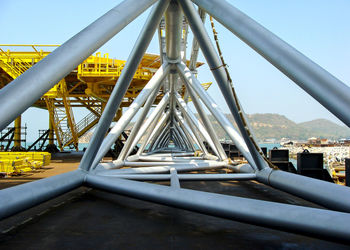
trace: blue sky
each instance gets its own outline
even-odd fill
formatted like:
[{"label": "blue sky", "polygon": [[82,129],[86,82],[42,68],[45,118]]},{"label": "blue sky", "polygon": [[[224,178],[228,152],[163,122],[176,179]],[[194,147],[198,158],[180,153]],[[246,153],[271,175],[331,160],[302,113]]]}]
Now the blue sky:
[{"label": "blue sky", "polygon": [[[230,0],[229,2],[276,34],[334,75],[346,84],[350,85],[350,1],[346,0],[251,0]],[[218,33],[225,59],[228,65],[233,81],[242,104],[247,113],[276,113],[284,115],[296,122],[301,122],[320,118],[324,118],[343,124],[295,84],[232,34],[216,22]],[[0,20],[1,30],[0,43],[25,44],[61,44],[120,2],[116,0],[95,1],[91,0],[62,0],[58,1],[48,0],[0,0]],[[97,51],[108,52],[110,56],[120,59],[127,59],[128,55],[147,16],[147,11],[100,49]],[[37,137],[37,129],[43,129],[47,127],[47,112],[31,108],[23,116],[23,120],[30,128],[30,135],[28,139]],[[229,112],[214,83],[209,92],[226,112]],[[200,69],[198,77],[202,82],[215,81],[205,65]],[[151,53],[158,53],[158,43],[156,35],[147,51]],[[76,121],[85,113],[75,109]],[[208,18],[206,23],[210,37],[212,35]],[[204,62],[204,57],[200,54],[199,59]],[[191,48],[191,38],[187,47]]]}]

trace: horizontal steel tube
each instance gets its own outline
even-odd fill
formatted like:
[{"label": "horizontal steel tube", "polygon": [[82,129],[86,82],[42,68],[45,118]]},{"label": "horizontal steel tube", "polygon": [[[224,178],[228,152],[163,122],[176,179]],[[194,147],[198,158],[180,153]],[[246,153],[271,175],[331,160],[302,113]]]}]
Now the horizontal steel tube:
[{"label": "horizontal steel tube", "polygon": [[66,42],[9,84],[0,90],[0,112],[1,116],[0,123],[0,132],[10,123],[36,101],[51,88],[80,64],[84,60],[115,35],[155,2],[157,0],[140,0],[137,5],[133,0],[127,0],[112,9]]},{"label": "horizontal steel tube", "polygon": [[155,173],[153,174],[160,173],[169,173],[170,168],[173,167],[179,172],[192,171],[200,170],[213,169],[221,168],[226,167],[227,164],[222,163],[214,165],[210,164],[182,164],[174,165],[176,164],[170,165],[172,164],[162,166],[148,167],[130,168],[124,169],[120,169],[100,170],[95,172],[96,174],[101,175],[112,175],[117,174],[115,175],[124,174],[138,174]]},{"label": "horizontal steel tube", "polygon": [[270,173],[262,171],[256,172],[258,180],[264,183],[276,188],[298,196],[310,201],[317,203],[328,208],[336,210],[350,213],[350,188],[332,183],[327,182],[312,178],[307,177],[278,170],[272,170]]},{"label": "horizontal steel tube", "polygon": [[[163,161],[167,162],[171,161],[186,162],[190,160],[202,160],[202,157],[168,157],[154,157],[150,155],[151,156],[140,156],[139,155],[138,160],[143,161],[155,161],[153,162],[159,161]],[[129,158],[128,159],[129,161]]]},{"label": "horizontal steel tube", "polygon": [[88,175],[86,179],[87,185],[104,190],[140,199],[189,210],[211,215],[235,220],[256,225],[272,227],[272,228],[309,235],[321,238],[350,242],[350,214],[320,209],[257,200],[224,195],[186,189],[181,188],[177,189],[160,185],[134,181],[110,177],[104,177],[92,175]]},{"label": "horizontal steel tube", "polygon": [[350,127],[350,94],[350,87],[346,85],[327,71],[268,30],[258,23],[225,1],[223,0],[194,0],[192,1],[202,8],[257,52],[297,84],[319,102],[348,126]]},{"label": "horizontal steel tube", "polygon": [[[251,180],[256,178],[256,174],[177,174],[177,178],[178,177],[180,181],[213,181],[234,180]],[[116,178],[120,178],[133,180],[152,181],[166,181],[171,179],[171,174],[128,174],[130,175],[124,174],[121,174],[117,175],[110,175]],[[109,175],[105,174],[102,176],[111,176]]]},{"label": "horizontal steel tube", "polygon": [[82,185],[84,181],[85,173],[80,170],[74,171],[47,178],[24,184],[1,190],[0,191],[0,219],[8,217],[26,209],[30,208],[43,202],[56,197],[62,194],[78,187]]},{"label": "horizontal steel tube", "polygon": [[167,161],[149,162],[130,162],[126,161],[124,162],[124,166],[136,167],[139,166],[158,166],[177,165],[194,165],[198,166],[201,165],[205,165],[203,164],[210,166],[208,165],[214,166],[221,165],[219,166],[227,165],[227,162],[221,161],[200,160],[188,160],[186,161],[171,161],[165,162]]}]

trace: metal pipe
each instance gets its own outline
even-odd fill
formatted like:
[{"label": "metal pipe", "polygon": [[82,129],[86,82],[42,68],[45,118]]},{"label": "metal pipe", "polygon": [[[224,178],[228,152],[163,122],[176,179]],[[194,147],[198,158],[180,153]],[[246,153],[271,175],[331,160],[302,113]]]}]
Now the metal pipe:
[{"label": "metal pipe", "polygon": [[[257,176],[253,173],[251,174],[177,174],[177,178],[181,181],[233,181],[254,180]],[[171,180],[172,174],[130,174],[108,175],[108,173],[103,175],[99,174],[97,175],[102,176],[106,176],[125,179],[143,181],[166,181]],[[172,169],[177,170],[174,168],[170,168],[170,173]]]},{"label": "metal pipe", "polygon": [[153,139],[155,137],[156,137],[161,128],[165,122],[169,117],[169,112],[166,112],[159,121],[157,125],[154,128],[152,132],[147,139],[147,137],[146,137],[144,142],[139,149],[137,153],[137,155],[140,155],[145,149],[148,144],[150,148],[149,142],[150,143]]},{"label": "metal pipe", "polygon": [[105,176],[110,176],[122,174],[139,174],[154,173],[152,174],[159,173],[169,173],[170,168],[173,167],[179,172],[193,171],[202,170],[215,169],[222,168],[227,166],[227,163],[223,162],[218,162],[215,164],[185,164],[187,163],[181,164],[170,164],[162,166],[144,167],[135,168],[119,169],[115,169],[101,170],[94,172],[98,175]]},{"label": "metal pipe", "polygon": [[172,188],[181,188],[178,175],[176,169],[174,168],[170,168],[170,184]]},{"label": "metal pipe", "polygon": [[[169,95],[169,93],[166,93],[155,109],[153,110],[151,114],[141,128],[135,131],[138,131],[137,134],[133,140],[133,141],[130,147],[129,148],[128,152],[123,159],[129,156],[134,148],[137,144],[146,131],[150,126],[154,119],[161,114],[168,103]],[[140,119],[144,120],[145,119],[141,117],[137,118]]]},{"label": "metal pipe", "polygon": [[350,220],[350,214],[319,209],[272,202],[244,198],[211,193],[180,188],[176,189],[170,187],[159,185],[122,179],[110,177],[95,176],[90,174],[86,179],[87,185],[111,192],[145,200],[211,215],[239,221],[256,225],[269,227],[281,230],[308,235],[325,239],[331,239],[346,242],[350,242],[350,232],[349,228]]},{"label": "metal pipe", "polygon": [[258,181],[287,192],[296,195],[305,199],[319,204],[328,208],[344,212],[350,213],[350,188],[332,183],[327,182],[315,179],[278,170],[270,170],[265,170],[256,172]]},{"label": "metal pipe", "polygon": [[208,94],[203,88],[200,84],[198,80],[184,64],[177,64],[178,73],[182,74],[185,83],[187,87],[191,87],[196,93],[200,98],[211,113],[214,116],[221,126],[230,137],[233,142],[234,142],[238,149],[252,166],[256,167],[255,163],[252,157],[244,140],[241,136],[236,130],[231,123],[223,113],[215,102]]},{"label": "metal pipe", "polygon": [[186,124],[184,119],[176,112],[175,114],[177,119],[178,119],[179,123],[180,126],[186,135],[190,140],[191,144],[191,146],[195,152],[196,148],[195,145],[197,145],[200,149],[200,144],[197,139],[195,135],[188,125]]},{"label": "metal pipe", "polygon": [[[136,122],[135,122],[131,132],[118,157],[118,159],[125,159],[125,158],[129,151],[129,149],[134,150],[131,146],[133,143],[148,113],[157,96],[159,91],[160,85],[158,85],[157,88],[153,89],[153,92],[151,92],[147,99],[146,103],[145,103],[141,112]],[[138,143],[136,142],[135,146]],[[163,104],[164,106],[164,101]]]},{"label": "metal pipe", "polygon": [[246,130],[245,125],[242,120],[232,92],[232,87],[228,81],[227,76],[220,60],[210,39],[201,20],[192,3],[188,0],[184,0],[179,2],[189,22],[192,31],[194,35],[197,39],[204,55],[218,85],[234,118],[244,140],[251,154],[256,166],[260,170],[265,168],[269,168],[268,164],[264,160],[257,150]]},{"label": "metal pipe", "polygon": [[159,112],[155,118],[151,121],[151,123],[146,131],[145,136],[144,134],[143,140],[136,154],[137,155],[139,155],[143,153],[145,147],[148,145],[149,141],[150,138],[153,133],[154,131],[155,133],[155,128],[157,124],[157,123],[161,122],[166,115],[166,113]]},{"label": "metal pipe", "polygon": [[197,130],[203,137],[207,142],[209,146],[213,149],[214,153],[217,155],[219,154],[211,138],[206,129],[189,108],[185,102],[181,97],[181,96],[177,94],[176,96],[176,100],[179,105],[181,110],[183,110],[183,112],[182,113],[190,119],[187,120],[191,120],[193,124],[197,129]]},{"label": "metal pipe", "polygon": [[43,179],[32,182],[19,185],[12,187],[6,189],[0,190],[0,198],[1,202],[0,209],[0,219],[8,217],[26,209],[30,208],[43,202],[56,197],[60,195],[78,187],[82,185],[86,174],[80,170],[70,172],[66,173]]},{"label": "metal pipe", "polygon": [[86,170],[90,169],[105,135],[126,92],[141,60],[148,46],[159,23],[164,11],[168,7],[169,0],[165,0],[163,1],[158,1],[156,5],[152,9],[130,55],[112,92],[102,115],[96,128],[90,143],[83,157],[79,168]]},{"label": "metal pipe", "polygon": [[94,167],[98,164],[115,142],[120,135],[129,124],[132,119],[147,99],[149,95],[152,91],[160,86],[165,77],[168,73],[170,68],[166,61],[156,72],[150,80],[134,100],[127,110],[113,127],[106,137],[104,139],[94,160],[92,166]]},{"label": "metal pipe", "polygon": [[203,138],[193,122],[190,118],[189,118],[187,113],[183,113],[183,119],[185,120],[192,131],[197,139],[199,147],[203,151],[206,156],[209,154],[203,142]]},{"label": "metal pipe", "polygon": [[248,45],[252,48],[283,73],[297,84],[349,127],[350,127],[350,93],[350,87],[345,84],[314,62],[258,23],[225,1],[223,0],[192,0],[199,6],[204,9],[211,15]]},{"label": "metal pipe", "polygon": [[149,151],[151,151],[155,149],[158,145],[164,138],[165,135],[169,129],[170,125],[170,123],[167,123],[162,130],[158,137],[154,140],[150,146]]},{"label": "metal pipe", "polygon": [[133,0],[126,0],[109,11],[101,17],[71,38],[51,53],[9,84],[0,90],[0,112],[1,116],[0,123],[0,132],[2,130],[36,101],[59,81],[73,70],[84,60],[126,26],[149,7],[158,0],[140,0],[137,5]]},{"label": "metal pipe", "polygon": [[[213,142],[215,147],[218,151],[219,155],[218,155],[222,160],[227,158],[227,156],[221,144],[213,127],[209,119],[203,109],[199,101],[193,92],[191,88],[188,88],[188,92],[197,111],[200,118],[207,129],[210,136]],[[184,77],[181,75],[179,76],[185,81]]]},{"label": "metal pipe", "polygon": [[182,14],[178,4],[176,0],[172,0],[169,5],[167,10],[165,14],[166,30],[166,50],[167,56],[170,61],[175,61],[179,59],[180,59],[182,31]]}]

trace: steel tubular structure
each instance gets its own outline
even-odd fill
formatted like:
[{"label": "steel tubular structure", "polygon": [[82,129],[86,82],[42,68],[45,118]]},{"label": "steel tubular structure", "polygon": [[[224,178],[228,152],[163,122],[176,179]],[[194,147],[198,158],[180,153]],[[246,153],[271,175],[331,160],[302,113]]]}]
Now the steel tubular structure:
[{"label": "steel tubular structure", "polygon": [[[346,124],[350,126],[350,88],[324,70],[250,18],[223,0],[126,0],[62,45],[43,60],[0,91],[0,131],[82,61],[144,11],[154,5],[108,101],[89,146],[77,170],[49,178],[6,189],[0,191],[0,219],[5,218],[83,185],[162,204],[243,222],[335,241],[350,242],[350,188],[344,187],[270,168],[253,143],[240,114],[242,110],[238,100],[234,98],[233,92],[217,53],[203,25],[206,11],[294,81]],[[180,186],[182,181],[245,181],[254,180],[312,201],[330,209],[319,209],[184,189]],[[157,27],[159,27],[159,37],[162,65],[107,135],[108,130],[119,106]],[[203,53],[226,102],[238,126],[238,132],[225,116],[215,102],[201,86],[195,75],[199,47]],[[221,127],[230,137],[249,164],[239,164],[229,159],[203,106],[209,110]],[[139,115],[117,160],[106,163],[101,160],[137,113]],[[190,27],[194,35],[190,62],[186,61],[187,28]],[[208,174],[196,171],[224,169],[237,172]],[[169,186],[147,183],[142,181],[169,181]],[[27,89],[26,98],[18,98],[19,88]],[[194,112],[187,104],[189,96],[193,100]],[[133,148],[140,143],[137,153],[133,155]],[[165,38],[160,31],[165,27]]]}]

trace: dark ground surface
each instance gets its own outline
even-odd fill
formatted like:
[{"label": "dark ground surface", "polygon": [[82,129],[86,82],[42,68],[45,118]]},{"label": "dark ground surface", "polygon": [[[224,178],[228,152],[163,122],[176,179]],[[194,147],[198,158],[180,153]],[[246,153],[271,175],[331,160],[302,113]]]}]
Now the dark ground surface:
[{"label": "dark ground surface", "polygon": [[[14,216],[0,222],[0,249],[141,249],[350,249],[348,246],[299,235],[246,224],[178,209],[82,187],[57,198]],[[183,188],[188,188],[205,191],[212,191],[220,193],[313,207],[317,206],[296,197],[252,181],[242,182],[185,182],[181,184]]]}]

